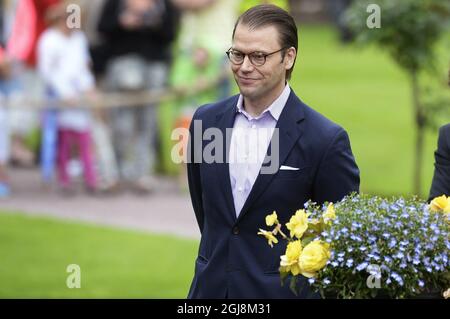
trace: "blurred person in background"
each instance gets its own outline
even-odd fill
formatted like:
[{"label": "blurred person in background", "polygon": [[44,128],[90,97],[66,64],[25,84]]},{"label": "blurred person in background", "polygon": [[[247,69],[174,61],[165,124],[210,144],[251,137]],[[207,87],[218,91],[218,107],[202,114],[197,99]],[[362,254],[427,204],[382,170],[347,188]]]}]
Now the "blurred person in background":
[{"label": "blurred person in background", "polygon": [[[9,196],[10,192],[9,178],[7,172],[7,166],[9,161],[10,141],[9,132],[8,113],[7,109],[5,105],[5,98],[2,92],[0,95],[0,199]],[[5,54],[4,50],[0,47],[0,87],[3,81],[7,80],[10,74],[10,62]]]},{"label": "blurred person in background", "polygon": [[[5,172],[5,168],[8,161],[21,165],[32,165],[34,161],[33,148],[37,148],[38,141],[36,112],[29,109],[22,102],[24,97],[39,98],[40,90],[39,81],[34,71],[36,39],[45,27],[43,20],[43,13],[48,5],[56,2],[58,0],[5,0],[0,3],[0,69],[0,91],[1,95],[0,126],[1,133],[0,144],[1,193],[6,195],[10,192]],[[9,103],[13,107],[5,107]]]},{"label": "blurred person in background", "polygon": [[341,43],[346,43],[352,41],[354,36],[351,31],[344,19],[344,14],[348,7],[352,4],[352,0],[329,0],[327,1],[329,13],[333,22],[338,30]]},{"label": "blurred person in background", "polygon": [[96,175],[95,177],[91,132],[92,120],[90,112],[86,107],[80,104],[80,97],[94,94],[95,83],[94,78],[89,68],[90,62],[87,40],[84,34],[81,30],[69,28],[67,21],[68,15],[66,11],[67,3],[60,3],[49,8],[47,15],[50,26],[42,35],[38,44],[38,68],[41,76],[45,83],[49,96],[64,102],[57,111],[57,124],[58,132],[57,155],[59,184],[64,193],[73,191],[68,170],[68,165],[71,158],[73,146],[77,146],[78,152],[82,161],[86,187],[90,193],[95,192],[96,188]]},{"label": "blurred person in background", "polygon": [[35,69],[37,39],[46,27],[44,16],[47,7],[60,0],[4,0],[2,4],[3,26],[2,35],[4,39],[6,52],[11,61],[11,75],[8,81],[8,102],[19,107],[11,107],[9,111],[9,117],[11,137],[11,162],[23,166],[30,166],[34,164],[39,145],[38,112],[32,109],[24,100],[29,99],[40,100],[43,95],[43,86]]},{"label": "blurred person in background", "polygon": [[[119,176],[116,158],[113,145],[109,113],[107,108],[96,108],[93,113],[92,132],[92,136],[95,152],[96,163],[97,189],[104,194],[114,194],[118,189]],[[84,0],[71,0],[80,6],[82,17],[81,21],[83,31],[85,32],[88,42],[92,64],[91,68],[99,88],[103,90],[103,84],[104,74],[108,53],[107,43],[103,37],[98,33],[98,26],[100,17],[105,4],[107,0],[98,0],[94,1]]]},{"label": "blurred person in background", "polygon": [[[166,87],[169,69],[172,58],[171,46],[175,38],[178,22],[178,11],[169,0],[109,0],[104,5],[99,23],[98,30],[105,40],[109,57],[106,64],[105,87],[110,91],[136,92],[144,90],[158,90]],[[131,185],[132,189],[140,193],[148,193],[155,189],[157,184],[154,178],[157,150],[157,137],[158,127],[155,105],[148,105],[129,107],[125,105],[111,111],[113,140],[121,182]]]},{"label": "blurred person in background", "polygon": [[[177,41],[175,61],[171,71],[169,83],[172,88],[182,95],[177,99],[163,103],[159,109],[159,116],[161,132],[161,159],[162,169],[167,173],[175,174],[180,172],[180,167],[173,162],[171,150],[175,142],[171,140],[172,129],[179,127],[188,128],[193,113],[199,105],[227,97],[231,90],[231,77],[225,52],[231,36],[231,31],[237,16],[240,0],[171,0],[182,12],[180,31]],[[183,180],[183,173],[179,178],[185,184]],[[181,172],[185,171],[182,167]]]}]

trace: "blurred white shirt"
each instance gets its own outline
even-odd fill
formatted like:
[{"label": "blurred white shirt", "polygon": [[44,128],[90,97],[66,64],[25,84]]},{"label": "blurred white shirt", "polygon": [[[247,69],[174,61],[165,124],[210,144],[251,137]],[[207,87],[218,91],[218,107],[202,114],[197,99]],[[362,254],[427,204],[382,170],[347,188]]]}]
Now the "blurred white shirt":
[{"label": "blurred white shirt", "polygon": [[[87,40],[83,32],[79,31],[73,31],[70,35],[66,35],[60,31],[54,28],[49,28],[41,36],[38,43],[38,68],[40,75],[48,89],[58,98],[66,99],[79,97],[83,93],[94,87],[94,78],[89,69],[90,59]],[[59,127],[79,131],[84,131],[89,129],[91,120],[88,110],[74,107],[68,107],[68,109],[58,110],[58,123]]]}]

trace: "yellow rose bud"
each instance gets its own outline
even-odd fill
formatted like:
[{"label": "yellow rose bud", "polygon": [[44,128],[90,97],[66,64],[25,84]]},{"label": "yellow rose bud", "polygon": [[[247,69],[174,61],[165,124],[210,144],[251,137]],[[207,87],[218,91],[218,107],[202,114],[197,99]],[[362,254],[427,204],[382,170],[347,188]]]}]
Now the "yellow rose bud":
[{"label": "yellow rose bud", "polygon": [[335,210],[332,202],[328,206],[326,211],[323,215],[324,222],[327,224],[330,224],[330,221],[335,219],[336,217]]},{"label": "yellow rose bud", "polygon": [[299,257],[302,251],[302,247],[301,243],[298,239],[297,241],[293,241],[288,244],[287,246],[285,255],[281,256],[280,259],[281,259],[280,264],[281,268],[283,272],[288,272],[290,271],[293,275],[297,275],[300,273],[300,269],[298,261],[299,261]]},{"label": "yellow rose bud", "polygon": [[317,271],[318,271],[325,267],[326,264],[330,257],[330,249],[329,244],[323,243],[319,240],[315,240],[307,245],[302,251],[299,258],[300,273],[306,277],[310,278],[315,276]]},{"label": "yellow rose bud", "polygon": [[305,210],[301,209],[303,210],[297,210],[296,214],[295,215],[291,217],[290,221],[286,225],[286,226],[290,232],[290,236],[293,237],[295,236],[296,238],[300,239],[308,228],[308,218],[310,214],[311,213],[306,213]]},{"label": "yellow rose bud", "polygon": [[268,225],[269,227],[279,223],[278,220],[278,218],[276,212],[274,211],[271,215],[267,215],[265,219],[267,227]]},{"label": "yellow rose bud", "polygon": [[268,241],[268,243],[273,249],[273,243],[277,244],[278,243],[278,239],[272,234],[274,233],[265,230],[259,229],[259,232],[256,234],[264,236]]}]

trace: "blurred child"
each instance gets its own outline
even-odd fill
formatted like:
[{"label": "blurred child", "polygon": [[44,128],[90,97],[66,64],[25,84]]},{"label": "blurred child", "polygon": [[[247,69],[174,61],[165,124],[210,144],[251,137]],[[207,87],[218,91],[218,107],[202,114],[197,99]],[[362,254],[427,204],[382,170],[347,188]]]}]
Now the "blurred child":
[{"label": "blurred child", "polygon": [[9,78],[10,68],[10,64],[8,59],[3,49],[0,46],[0,199],[6,197],[10,194],[10,189],[8,177],[7,172],[7,166],[9,158],[10,144],[9,134],[8,115],[8,111],[5,105],[6,100],[4,94],[3,89],[3,85],[5,81]]},{"label": "blurred child", "polygon": [[68,166],[71,155],[72,147],[76,144],[82,161],[86,186],[90,191],[94,191],[96,187],[96,178],[94,173],[91,134],[92,121],[90,112],[79,104],[79,96],[94,93],[94,79],[89,69],[90,58],[89,57],[87,41],[83,32],[76,29],[70,29],[66,22],[67,16],[65,3],[52,6],[48,11],[50,26],[42,35],[38,44],[38,68],[50,94],[56,98],[64,101],[64,105],[57,111],[57,122],[58,132],[57,155],[59,183],[63,190],[71,190]]}]

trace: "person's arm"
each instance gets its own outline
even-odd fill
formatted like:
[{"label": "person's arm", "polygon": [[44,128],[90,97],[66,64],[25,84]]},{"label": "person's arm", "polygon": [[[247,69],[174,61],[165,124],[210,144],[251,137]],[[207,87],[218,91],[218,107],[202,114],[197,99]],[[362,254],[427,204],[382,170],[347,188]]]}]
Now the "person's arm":
[{"label": "person's arm", "polygon": [[332,142],[329,146],[320,164],[313,186],[313,201],[320,203],[327,201],[332,202],[336,202],[353,192],[359,192],[360,179],[358,167],[353,156],[348,135],[345,130],[339,129],[335,135]]},{"label": "person's arm", "polygon": [[435,153],[435,170],[429,197],[429,201],[433,199],[444,194],[450,197],[450,123],[445,126],[441,127],[439,132],[438,145],[437,149]]},{"label": "person's arm", "polygon": [[204,217],[204,213],[202,199],[202,189],[200,171],[200,163],[195,163],[194,159],[196,158],[195,152],[201,152],[197,156],[201,156],[202,150],[202,139],[198,137],[197,138],[199,142],[196,142],[196,138],[194,134],[194,121],[198,119],[198,110],[194,113],[189,130],[190,132],[188,147],[187,161],[188,159],[187,168],[188,182],[191,199],[197,222],[201,233],[203,232]]}]

